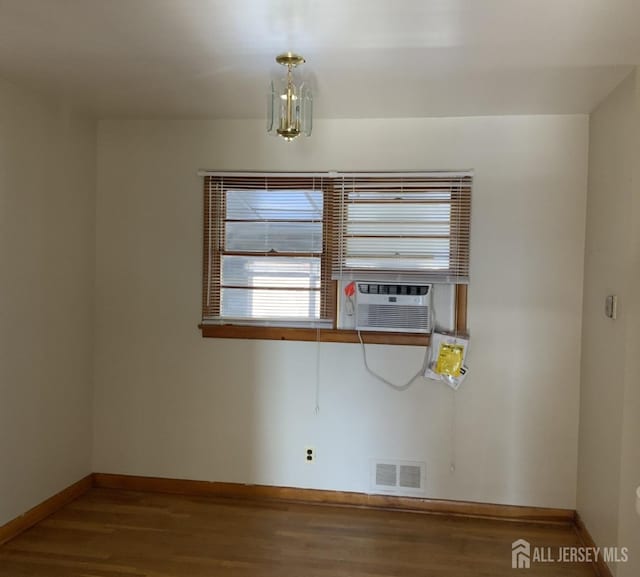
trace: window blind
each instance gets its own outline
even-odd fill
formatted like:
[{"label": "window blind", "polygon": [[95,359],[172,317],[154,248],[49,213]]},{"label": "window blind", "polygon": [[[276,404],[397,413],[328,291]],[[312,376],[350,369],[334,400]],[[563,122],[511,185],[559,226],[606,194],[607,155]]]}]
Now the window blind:
[{"label": "window blind", "polygon": [[331,282],[329,253],[326,246],[325,231],[330,213],[330,199],[326,179],[320,176],[291,176],[240,174],[205,175],[203,302],[203,321],[249,323],[264,321],[270,324],[284,323],[288,325],[331,324],[334,314],[334,300],[328,287]]},{"label": "window blind", "polygon": [[334,184],[334,217],[332,225],[333,277],[337,279],[363,279],[467,283],[469,279],[471,196],[472,177],[470,173],[433,173],[394,173],[342,174]]}]

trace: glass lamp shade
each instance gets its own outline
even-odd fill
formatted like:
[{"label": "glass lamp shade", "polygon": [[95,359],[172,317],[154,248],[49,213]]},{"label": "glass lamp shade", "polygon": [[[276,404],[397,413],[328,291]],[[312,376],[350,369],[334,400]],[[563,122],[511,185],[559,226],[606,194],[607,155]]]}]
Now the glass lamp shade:
[{"label": "glass lamp shade", "polygon": [[312,94],[308,86],[303,82],[297,82],[292,77],[284,76],[284,77],[272,80],[268,99],[267,130],[269,134],[282,137],[290,141],[299,135],[310,136],[312,129]]}]

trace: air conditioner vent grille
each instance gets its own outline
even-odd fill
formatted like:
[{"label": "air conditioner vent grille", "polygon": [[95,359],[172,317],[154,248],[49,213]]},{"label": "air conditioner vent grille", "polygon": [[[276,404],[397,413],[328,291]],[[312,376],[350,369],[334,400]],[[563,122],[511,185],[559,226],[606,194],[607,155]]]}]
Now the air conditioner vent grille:
[{"label": "air conditioner vent grille", "polygon": [[378,327],[386,329],[411,330],[426,332],[430,331],[430,317],[428,307],[424,306],[367,304],[358,306],[358,319],[360,323],[369,327]]},{"label": "air conditioner vent grille", "polygon": [[432,285],[363,284],[358,282],[358,291],[356,297],[356,330],[365,330],[397,332],[431,333],[431,299]]}]

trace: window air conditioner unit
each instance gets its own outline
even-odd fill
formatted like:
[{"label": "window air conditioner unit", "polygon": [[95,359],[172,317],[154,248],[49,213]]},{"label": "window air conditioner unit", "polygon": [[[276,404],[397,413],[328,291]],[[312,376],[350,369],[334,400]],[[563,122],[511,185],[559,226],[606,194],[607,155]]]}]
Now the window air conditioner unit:
[{"label": "window air conditioner unit", "polygon": [[428,284],[414,285],[416,284],[376,283],[365,281],[356,281],[357,290],[356,299],[356,330],[419,333],[432,333],[431,318],[431,301],[432,285]]}]

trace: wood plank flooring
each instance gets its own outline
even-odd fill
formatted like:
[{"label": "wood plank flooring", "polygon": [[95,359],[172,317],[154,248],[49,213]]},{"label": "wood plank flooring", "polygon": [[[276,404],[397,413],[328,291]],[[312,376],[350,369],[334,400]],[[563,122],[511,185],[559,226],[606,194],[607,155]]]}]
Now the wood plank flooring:
[{"label": "wood plank flooring", "polygon": [[522,537],[536,546],[553,547],[580,545],[572,527],[561,525],[543,525],[336,507],[199,498],[99,489],[93,489],[76,501],[0,548],[0,577],[394,577],[492,577],[525,575],[529,577],[547,576],[592,577],[596,575],[589,564],[533,564],[529,570],[512,570],[511,565],[511,542]]}]

